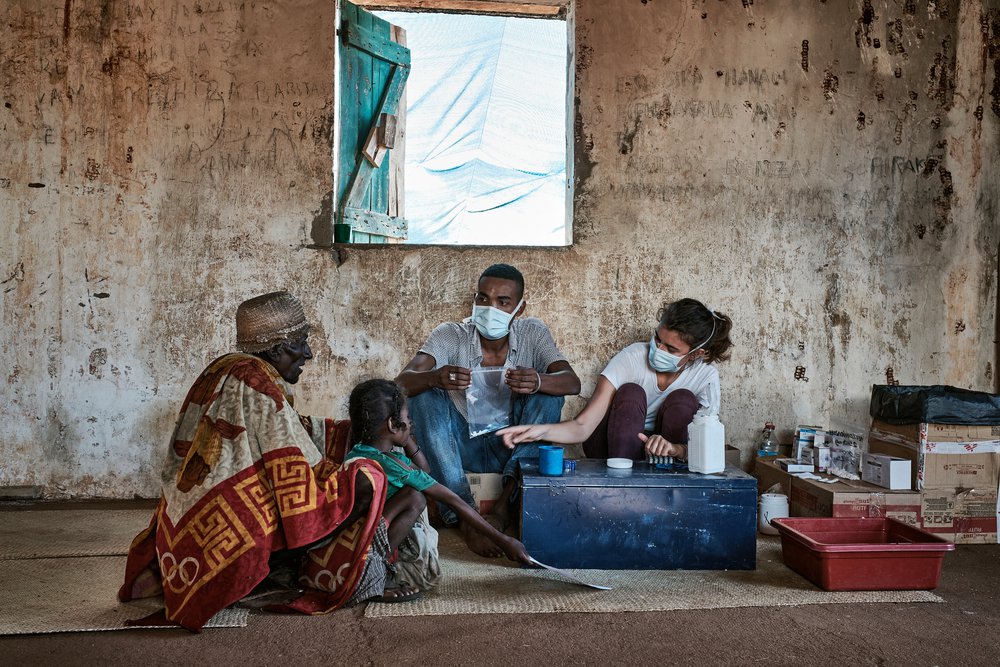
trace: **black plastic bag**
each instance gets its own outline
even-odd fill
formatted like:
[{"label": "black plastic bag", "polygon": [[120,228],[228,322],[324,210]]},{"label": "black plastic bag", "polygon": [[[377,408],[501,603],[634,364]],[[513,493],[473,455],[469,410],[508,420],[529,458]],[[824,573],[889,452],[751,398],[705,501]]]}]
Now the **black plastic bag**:
[{"label": "black plastic bag", "polygon": [[890,424],[936,423],[941,424],[1000,425],[1000,395],[940,385],[926,386],[873,385],[870,408],[870,415],[874,418]]}]

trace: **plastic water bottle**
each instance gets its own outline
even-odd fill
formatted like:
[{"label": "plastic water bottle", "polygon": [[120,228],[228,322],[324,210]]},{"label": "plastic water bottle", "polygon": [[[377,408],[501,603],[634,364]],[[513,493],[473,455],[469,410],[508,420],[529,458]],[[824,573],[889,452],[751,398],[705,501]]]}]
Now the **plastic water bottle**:
[{"label": "plastic water bottle", "polygon": [[716,415],[698,411],[688,428],[688,467],[691,472],[708,474],[723,472],[725,468],[725,428]]},{"label": "plastic water bottle", "polygon": [[758,439],[757,446],[757,453],[758,457],[762,457],[777,456],[779,448],[777,440],[774,434],[775,426],[771,421],[766,423]]}]

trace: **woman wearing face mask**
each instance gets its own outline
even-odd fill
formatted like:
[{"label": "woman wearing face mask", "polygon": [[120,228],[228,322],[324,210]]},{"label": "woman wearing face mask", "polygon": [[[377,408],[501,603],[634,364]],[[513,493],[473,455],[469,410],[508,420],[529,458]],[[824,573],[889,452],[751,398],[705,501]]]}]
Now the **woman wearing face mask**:
[{"label": "woman wearing face mask", "polygon": [[538,440],[569,444],[583,442],[586,455],[592,458],[614,458],[643,459],[650,455],[687,457],[687,428],[700,407],[717,415],[720,408],[719,374],[713,362],[729,359],[731,321],[729,317],[710,310],[697,300],[686,298],[667,305],[658,313],[658,324],[649,341],[631,344],[614,356],[602,373],[594,393],[583,410],[574,419],[555,424],[513,426],[499,431],[508,447]]}]

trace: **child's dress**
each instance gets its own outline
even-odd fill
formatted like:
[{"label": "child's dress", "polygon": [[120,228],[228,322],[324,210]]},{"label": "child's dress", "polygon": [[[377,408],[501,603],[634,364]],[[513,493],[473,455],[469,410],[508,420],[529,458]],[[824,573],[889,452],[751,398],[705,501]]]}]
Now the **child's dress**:
[{"label": "child's dress", "polygon": [[[408,584],[424,590],[435,586],[441,574],[438,547],[438,532],[429,524],[428,515],[425,507],[397,551],[397,561],[389,566],[393,569],[393,578],[397,584]],[[395,448],[391,456],[367,444],[359,443],[350,450],[345,458],[345,462],[358,458],[367,458],[375,461],[381,466],[387,477],[387,499],[407,485],[421,492],[437,483],[430,475],[416,466],[399,448]]]},{"label": "child's dress", "polygon": [[425,508],[397,550],[398,558],[394,565],[394,579],[399,583],[409,584],[421,590],[435,586],[441,576],[438,548],[438,532],[429,524],[427,509]]}]

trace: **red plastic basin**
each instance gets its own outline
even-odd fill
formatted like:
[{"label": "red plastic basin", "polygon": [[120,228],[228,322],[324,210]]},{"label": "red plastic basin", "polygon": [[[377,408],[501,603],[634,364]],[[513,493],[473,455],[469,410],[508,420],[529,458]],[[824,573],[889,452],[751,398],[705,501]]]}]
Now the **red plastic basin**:
[{"label": "red plastic basin", "polygon": [[954,544],[893,518],[835,518],[776,518],[771,522],[778,530],[781,537],[783,562],[791,569],[823,589],[830,591],[871,590],[912,590],[933,589],[937,587],[945,552],[954,550]]}]

